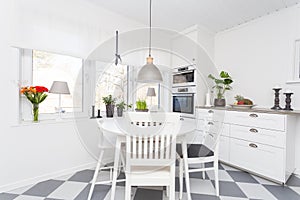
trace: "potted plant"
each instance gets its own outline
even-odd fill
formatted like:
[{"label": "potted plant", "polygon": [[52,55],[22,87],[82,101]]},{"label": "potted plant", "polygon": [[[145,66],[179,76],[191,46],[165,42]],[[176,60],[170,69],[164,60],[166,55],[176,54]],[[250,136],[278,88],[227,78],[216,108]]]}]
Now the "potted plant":
[{"label": "potted plant", "polygon": [[214,77],[212,74],[209,74],[208,78],[212,79],[215,83],[215,86],[212,87],[215,88],[217,93],[217,98],[215,98],[214,103],[215,106],[224,106],[226,105],[226,101],[224,95],[227,90],[231,90],[232,88],[230,85],[233,81],[231,77],[227,72],[223,71],[221,71],[219,75],[221,77],[219,78]]},{"label": "potted plant", "polygon": [[112,95],[107,95],[109,96],[105,97],[102,98],[103,102],[106,106],[106,117],[113,117],[114,113],[115,101],[116,101],[115,98],[112,98]]},{"label": "potted plant", "polygon": [[134,109],[138,112],[148,112],[147,105],[146,101],[144,100],[140,100],[140,98],[137,102],[136,100],[136,109]]},{"label": "potted plant", "polygon": [[117,113],[118,117],[122,117],[123,116],[123,112],[126,106],[128,107],[126,108],[131,108],[131,105],[126,104],[124,101],[119,102],[121,103],[116,104],[117,109]]}]

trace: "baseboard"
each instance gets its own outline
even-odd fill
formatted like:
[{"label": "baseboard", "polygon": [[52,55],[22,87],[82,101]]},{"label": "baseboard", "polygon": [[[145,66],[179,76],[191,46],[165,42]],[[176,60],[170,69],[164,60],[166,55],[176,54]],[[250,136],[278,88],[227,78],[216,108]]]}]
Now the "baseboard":
[{"label": "baseboard", "polygon": [[6,185],[0,186],[0,193],[5,192],[16,189],[22,187],[38,183],[39,182],[44,181],[49,179],[53,179],[64,175],[74,173],[77,171],[83,170],[85,169],[92,168],[96,166],[96,161],[94,162],[82,165],[67,169],[59,171],[52,173],[47,174],[40,176],[23,180],[13,183]]}]

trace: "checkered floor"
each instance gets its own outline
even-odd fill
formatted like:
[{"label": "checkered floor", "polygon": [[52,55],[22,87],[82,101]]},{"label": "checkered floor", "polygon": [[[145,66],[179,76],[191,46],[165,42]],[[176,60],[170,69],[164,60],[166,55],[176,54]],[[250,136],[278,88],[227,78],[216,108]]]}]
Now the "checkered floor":
[{"label": "checkered floor", "polygon": [[[207,179],[202,179],[201,173],[197,173],[191,174],[191,184],[192,200],[213,200],[217,199],[226,200],[241,200],[245,199],[258,200],[258,199],[265,200],[300,200],[300,178],[294,175],[290,178],[285,186],[279,185],[250,174],[222,164],[220,164],[219,167],[220,191],[220,197],[215,197],[214,181],[214,177],[213,173],[208,172],[206,178]],[[0,194],[0,200],[74,200],[86,200],[90,186],[90,182],[95,171],[88,169],[76,173],[38,183],[37,184],[21,188],[15,190]],[[132,189],[133,199],[136,200],[163,200],[168,199],[163,188],[157,187],[139,187]],[[92,200],[106,200],[110,199],[110,185],[98,185],[95,188]],[[125,183],[118,183],[115,199],[119,200],[124,199],[124,187]],[[109,177],[109,172],[103,170],[100,177],[104,179]],[[179,193],[178,178],[176,178],[176,193],[177,199]],[[125,174],[120,174],[121,178]],[[186,194],[184,194],[184,199],[186,199]]]}]

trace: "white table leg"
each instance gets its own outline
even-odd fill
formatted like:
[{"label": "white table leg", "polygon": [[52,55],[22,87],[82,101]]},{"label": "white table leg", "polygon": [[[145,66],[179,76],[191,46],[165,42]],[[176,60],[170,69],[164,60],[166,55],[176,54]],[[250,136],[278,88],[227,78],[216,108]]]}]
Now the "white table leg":
[{"label": "white table leg", "polygon": [[118,136],[116,140],[115,155],[114,161],[113,178],[112,183],[111,196],[111,200],[114,200],[115,196],[116,187],[116,183],[118,174],[118,170],[119,160],[121,148],[121,142],[119,136]]}]

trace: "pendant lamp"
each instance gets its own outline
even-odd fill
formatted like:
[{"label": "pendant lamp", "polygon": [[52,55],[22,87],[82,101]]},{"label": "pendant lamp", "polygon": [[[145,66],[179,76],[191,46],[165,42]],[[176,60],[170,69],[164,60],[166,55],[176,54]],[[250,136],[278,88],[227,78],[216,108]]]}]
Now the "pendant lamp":
[{"label": "pendant lamp", "polygon": [[149,83],[154,82],[161,82],[163,81],[162,76],[160,71],[153,63],[153,59],[151,56],[151,37],[152,19],[151,20],[152,12],[152,0],[150,0],[150,4],[149,21],[149,55],[147,58],[147,63],[140,69],[138,73],[137,80],[139,82]]}]

